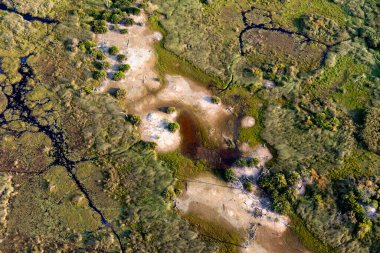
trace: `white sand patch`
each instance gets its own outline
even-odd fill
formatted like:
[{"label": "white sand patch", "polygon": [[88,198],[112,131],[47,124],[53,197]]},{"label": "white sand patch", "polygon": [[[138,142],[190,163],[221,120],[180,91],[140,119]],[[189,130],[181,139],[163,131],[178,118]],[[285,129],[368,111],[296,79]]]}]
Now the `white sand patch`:
[{"label": "white sand patch", "polygon": [[241,189],[233,188],[230,184],[230,187],[224,182],[211,175],[204,175],[188,182],[187,189],[184,195],[177,199],[177,206],[181,211],[186,212],[188,211],[191,204],[195,202],[205,205],[209,207],[223,217],[233,226],[238,229],[248,229],[251,223],[258,223],[280,233],[284,232],[287,228],[288,221],[287,217],[278,214],[270,211],[262,206],[260,198],[253,194],[243,192]]},{"label": "white sand patch", "polygon": [[254,126],[255,124],[255,120],[254,118],[250,116],[248,116],[244,117],[241,121],[241,127],[244,128],[249,128]]},{"label": "white sand patch", "polygon": [[205,120],[211,126],[218,122],[218,118],[229,115],[229,111],[221,104],[212,104],[211,99],[212,94],[208,90],[181,76],[175,76],[167,75],[166,78],[167,82],[167,86],[162,89],[157,95],[158,98],[163,101],[175,101],[184,105],[192,109],[192,111],[202,116],[201,118]]},{"label": "white sand patch", "polygon": [[161,85],[158,79],[158,75],[155,70],[156,57],[154,53],[154,43],[162,39],[162,35],[160,33],[151,31],[146,24],[147,18],[143,12],[141,15],[132,17],[136,24],[130,27],[118,26],[121,28],[129,29],[127,34],[121,34],[117,31],[110,31],[104,34],[98,34],[96,38],[100,49],[107,52],[109,47],[116,46],[119,48],[120,54],[125,54],[127,58],[123,63],[129,64],[131,68],[126,74],[126,78],[120,81],[114,81],[110,79],[121,63],[117,61],[115,56],[109,56],[107,60],[113,65],[107,72],[109,78],[98,88],[98,92],[105,92],[112,88],[125,88],[128,92],[126,99],[129,101],[135,101],[147,95],[149,92],[158,90],[161,86]]},{"label": "white sand patch", "polygon": [[181,142],[181,139],[179,131],[177,131],[174,133],[170,132],[167,128],[168,122],[174,122],[177,115],[174,113],[170,115],[162,112],[157,111],[155,112],[151,112],[145,115],[142,119],[141,125],[140,127],[142,140],[146,141],[155,142],[157,145],[157,151],[162,152],[168,152],[173,151],[178,148]]}]

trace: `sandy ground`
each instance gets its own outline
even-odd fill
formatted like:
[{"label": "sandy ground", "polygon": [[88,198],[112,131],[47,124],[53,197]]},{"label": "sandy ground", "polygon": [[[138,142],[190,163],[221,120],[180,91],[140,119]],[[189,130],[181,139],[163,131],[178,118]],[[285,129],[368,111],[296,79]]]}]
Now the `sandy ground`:
[{"label": "sandy ground", "polygon": [[244,128],[249,128],[254,126],[255,124],[255,119],[253,117],[247,116],[245,117],[241,120],[241,127]]},{"label": "sandy ground", "polygon": [[[153,92],[159,89],[161,85],[158,79],[158,76],[154,69],[156,58],[153,47],[156,42],[162,39],[162,35],[157,32],[152,32],[146,24],[147,19],[146,15],[132,16],[137,24],[130,27],[125,27],[121,26],[119,27],[128,29],[128,34],[121,34],[117,31],[110,31],[104,34],[97,35],[97,41],[100,48],[106,52],[110,46],[116,46],[119,48],[120,54],[124,54],[128,57],[125,62],[131,66],[131,68],[126,74],[127,78],[117,82],[107,79],[98,90],[101,92],[107,91],[111,88],[124,88],[128,90],[127,99],[133,102],[151,92]],[[111,77],[120,63],[118,63],[115,56],[111,56],[107,59],[112,65],[111,69],[107,71],[109,77]]]},{"label": "sandy ground", "polygon": [[179,131],[177,131],[174,133],[170,132],[167,128],[167,124],[175,121],[177,114],[175,113],[169,115],[163,112],[157,111],[155,112],[150,112],[143,116],[142,123],[140,128],[141,132],[141,138],[146,141],[154,142],[157,144],[157,148],[156,148],[158,152],[168,152],[176,150],[179,146],[181,142],[181,139]]}]

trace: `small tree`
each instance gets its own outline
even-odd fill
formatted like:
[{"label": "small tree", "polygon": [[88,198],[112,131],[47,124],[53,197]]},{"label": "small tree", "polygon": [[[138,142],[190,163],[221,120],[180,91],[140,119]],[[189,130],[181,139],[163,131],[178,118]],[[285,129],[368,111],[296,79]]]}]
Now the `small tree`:
[{"label": "small tree", "polygon": [[121,64],[118,69],[119,69],[119,71],[125,72],[129,70],[130,69],[130,65],[128,64]]},{"label": "small tree", "polygon": [[254,157],[254,158],[249,159],[247,164],[248,164],[249,167],[253,167],[258,165],[259,163],[259,159]]},{"label": "small tree", "polygon": [[252,192],[253,190],[253,183],[251,181],[247,181],[244,185],[245,190],[249,191],[247,192]]},{"label": "small tree", "polygon": [[107,77],[107,73],[103,70],[99,70],[101,71],[94,71],[93,74],[93,78],[96,80],[105,80]]},{"label": "small tree", "polygon": [[111,55],[116,55],[119,51],[119,50],[117,46],[113,46],[108,49],[108,53]]},{"label": "small tree", "polygon": [[117,71],[113,76],[113,80],[115,81],[119,81],[123,79],[125,76],[124,72],[120,71]]},{"label": "small tree", "polygon": [[128,33],[128,29],[121,29],[119,30],[120,34],[127,34]]}]

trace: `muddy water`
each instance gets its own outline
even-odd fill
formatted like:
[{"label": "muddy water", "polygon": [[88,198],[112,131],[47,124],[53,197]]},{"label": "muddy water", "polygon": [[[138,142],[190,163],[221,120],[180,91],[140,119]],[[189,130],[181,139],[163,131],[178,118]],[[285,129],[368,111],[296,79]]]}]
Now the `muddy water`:
[{"label": "muddy water", "polygon": [[182,138],[181,146],[180,148],[182,153],[185,154],[192,156],[195,156],[197,152],[198,146],[199,148],[202,144],[202,136],[201,132],[199,128],[200,123],[199,122],[189,111],[183,110],[180,114],[177,120],[177,121],[180,125],[180,131]]}]

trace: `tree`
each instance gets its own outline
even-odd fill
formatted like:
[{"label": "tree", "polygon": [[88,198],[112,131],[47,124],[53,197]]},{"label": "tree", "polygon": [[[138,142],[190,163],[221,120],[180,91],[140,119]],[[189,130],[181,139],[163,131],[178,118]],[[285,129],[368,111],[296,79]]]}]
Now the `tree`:
[{"label": "tree", "polygon": [[231,168],[229,168],[225,170],[224,176],[226,181],[229,182],[230,182],[236,179],[236,176],[234,170]]},{"label": "tree", "polygon": [[93,78],[96,80],[105,80],[107,77],[107,73],[103,70],[99,70],[101,71],[94,71],[93,74]]},{"label": "tree", "polygon": [[118,54],[117,56],[117,60],[120,62],[124,61],[126,58],[127,57],[123,54]]},{"label": "tree", "polygon": [[113,80],[115,81],[119,81],[123,79],[125,76],[124,72],[120,71],[117,71],[113,76]]},{"label": "tree", "polygon": [[137,126],[141,124],[141,118],[137,115],[128,114],[127,116],[126,114],[126,121],[132,124],[133,125]]},{"label": "tree", "polygon": [[214,96],[213,95],[210,99],[213,104],[217,104],[221,103],[221,99],[218,97]]},{"label": "tree", "polygon": [[113,46],[108,49],[108,53],[111,55],[116,55],[119,51],[119,50],[117,46]]},{"label": "tree", "polygon": [[128,64],[121,64],[118,69],[119,71],[124,72],[128,71],[130,69],[130,65]]}]

